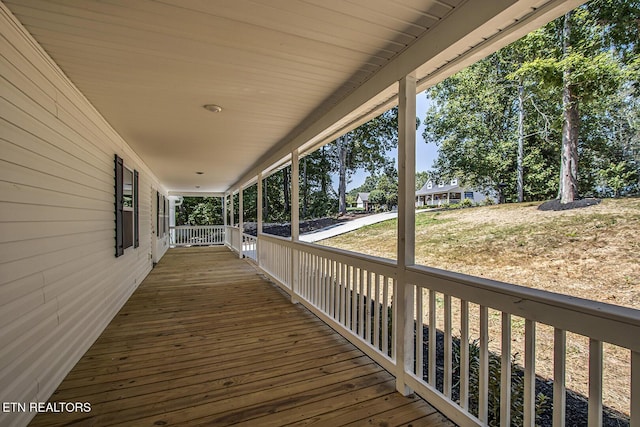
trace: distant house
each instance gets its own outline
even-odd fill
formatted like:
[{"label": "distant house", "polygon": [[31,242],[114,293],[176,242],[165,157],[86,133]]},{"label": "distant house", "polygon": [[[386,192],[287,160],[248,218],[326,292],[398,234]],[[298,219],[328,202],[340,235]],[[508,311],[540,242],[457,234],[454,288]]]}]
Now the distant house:
[{"label": "distant house", "polygon": [[356,201],[356,207],[364,209],[366,211],[370,210],[369,199],[369,194],[371,193],[365,192],[367,193],[362,192],[364,193],[358,193]]},{"label": "distant house", "polygon": [[454,204],[459,203],[465,199],[471,199],[475,204],[484,201],[487,197],[482,193],[475,191],[470,188],[461,187],[458,183],[458,179],[454,178],[448,183],[443,182],[435,183],[431,180],[427,181],[422,188],[416,192],[416,206],[439,206],[443,204]]}]

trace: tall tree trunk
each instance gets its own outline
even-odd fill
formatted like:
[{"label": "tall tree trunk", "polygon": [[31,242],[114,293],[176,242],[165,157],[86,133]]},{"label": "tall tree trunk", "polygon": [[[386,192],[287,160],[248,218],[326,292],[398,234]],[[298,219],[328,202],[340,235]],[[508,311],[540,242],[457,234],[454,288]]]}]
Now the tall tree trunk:
[{"label": "tall tree trunk", "polygon": [[[562,139],[560,189],[559,194],[561,203],[569,203],[574,201],[578,195],[578,144],[579,122],[579,111],[578,100],[574,92],[574,88],[570,83],[572,70],[566,67],[563,73],[563,122]],[[570,38],[571,34],[571,11],[564,16],[563,39],[563,53],[565,58],[570,54],[571,46]]]},{"label": "tall tree trunk", "polygon": [[518,142],[517,165],[517,186],[518,202],[524,202],[524,172],[523,168],[524,148],[524,115],[525,117],[524,108],[524,86],[521,78],[518,85]]},{"label": "tall tree trunk", "polygon": [[348,135],[344,135],[338,138],[339,157],[339,185],[338,189],[339,197],[339,213],[344,215],[347,211],[346,210],[346,176],[348,148]]}]

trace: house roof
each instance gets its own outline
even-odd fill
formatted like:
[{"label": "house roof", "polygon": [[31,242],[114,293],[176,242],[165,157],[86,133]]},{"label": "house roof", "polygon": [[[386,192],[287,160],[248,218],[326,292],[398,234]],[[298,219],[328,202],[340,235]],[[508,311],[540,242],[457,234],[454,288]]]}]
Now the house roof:
[{"label": "house roof", "polygon": [[435,183],[431,189],[427,189],[428,183],[427,181],[420,190],[416,191],[416,196],[421,196],[451,192],[460,192],[465,190],[458,185],[452,185],[448,184],[443,186],[439,186]]},{"label": "house roof", "polygon": [[[421,91],[580,4],[582,0],[498,0],[490,2],[455,0],[358,0],[204,1],[198,0],[132,1],[66,0],[60,3],[47,0],[5,0],[0,5],[1,13],[13,13],[66,75],[167,188],[175,193],[216,192],[232,190],[286,159],[295,148],[303,153],[331,140],[385,110],[397,104],[398,80],[413,72]],[[202,108],[207,104],[218,104],[223,110],[216,114]],[[64,110],[64,99],[46,93],[55,102]]]},{"label": "house roof", "polygon": [[364,202],[368,202],[369,198],[369,192],[360,192],[362,193],[358,193],[357,198],[358,198]]}]

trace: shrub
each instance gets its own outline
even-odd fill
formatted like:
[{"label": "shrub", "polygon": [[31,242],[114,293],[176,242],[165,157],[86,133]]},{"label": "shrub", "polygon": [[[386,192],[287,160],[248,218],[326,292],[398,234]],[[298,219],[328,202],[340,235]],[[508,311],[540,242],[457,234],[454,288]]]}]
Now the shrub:
[{"label": "shrub", "polygon": [[[500,426],[501,359],[496,354],[489,353],[488,416],[490,426]],[[516,363],[516,357],[512,355],[511,372],[511,426],[523,426],[524,404],[524,377],[522,369]],[[469,343],[469,407],[474,415],[478,415],[477,411],[479,400],[480,349],[478,339]],[[460,343],[456,339],[453,343],[453,358],[454,378],[459,379],[460,375]],[[536,397],[536,417],[538,417],[548,409],[551,399],[540,392]]]},{"label": "shrub", "polygon": [[472,200],[470,199],[463,199],[459,204],[459,205],[461,208],[465,208],[474,206],[474,204]]}]

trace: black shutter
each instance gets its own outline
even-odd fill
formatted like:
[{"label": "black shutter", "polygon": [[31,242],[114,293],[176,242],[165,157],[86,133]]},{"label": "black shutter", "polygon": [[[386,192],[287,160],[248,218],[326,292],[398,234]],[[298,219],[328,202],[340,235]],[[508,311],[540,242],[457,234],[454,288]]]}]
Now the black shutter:
[{"label": "black shutter", "polygon": [[134,170],[133,183],[133,196],[134,218],[134,248],[139,247],[139,174],[137,170]]},{"label": "black shutter", "polygon": [[160,194],[157,190],[156,195],[157,201],[156,212],[156,234],[159,238],[160,234]]},{"label": "black shutter", "polygon": [[124,254],[123,239],[123,165],[123,159],[116,154],[115,157],[115,223],[116,227],[115,234],[115,256],[118,257]]}]

